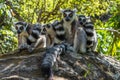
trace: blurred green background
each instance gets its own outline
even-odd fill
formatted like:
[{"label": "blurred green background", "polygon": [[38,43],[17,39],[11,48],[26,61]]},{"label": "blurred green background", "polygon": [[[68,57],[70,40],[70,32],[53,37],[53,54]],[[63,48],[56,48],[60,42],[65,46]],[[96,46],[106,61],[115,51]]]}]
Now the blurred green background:
[{"label": "blurred green background", "polygon": [[76,13],[81,14],[83,14],[89,16],[91,16],[93,22],[94,22],[98,37],[98,45],[97,50],[99,53],[113,56],[120,60],[120,1],[118,0],[0,0],[0,54],[4,54],[14,50],[17,49],[18,42],[17,37],[16,31],[13,24],[18,21],[25,21],[31,23],[37,23],[35,22],[44,23],[48,23],[52,21],[57,19],[59,20],[61,19],[60,8],[69,8],[74,9],[72,8],[77,8],[78,12]]}]

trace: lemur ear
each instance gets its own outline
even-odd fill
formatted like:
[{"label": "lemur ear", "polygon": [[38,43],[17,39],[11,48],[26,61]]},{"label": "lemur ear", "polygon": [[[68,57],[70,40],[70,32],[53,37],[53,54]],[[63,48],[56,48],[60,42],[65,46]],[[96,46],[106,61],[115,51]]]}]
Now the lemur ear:
[{"label": "lemur ear", "polygon": [[21,22],[25,25],[27,25],[27,22]]},{"label": "lemur ear", "polygon": [[72,10],[75,12],[77,12],[77,9],[75,8]]},{"label": "lemur ear", "polygon": [[16,24],[18,23],[16,22],[14,22],[13,25],[14,26],[17,31],[18,29]]},{"label": "lemur ear", "polygon": [[63,13],[64,11],[64,9],[60,8],[60,12]]},{"label": "lemur ear", "polygon": [[28,23],[21,21],[17,21],[19,22],[15,22],[12,24],[17,25],[19,24],[24,25]]},{"label": "lemur ear", "polygon": [[87,16],[86,19],[91,19],[91,16]]},{"label": "lemur ear", "polygon": [[16,24],[19,22],[14,22],[13,25],[16,26]]}]

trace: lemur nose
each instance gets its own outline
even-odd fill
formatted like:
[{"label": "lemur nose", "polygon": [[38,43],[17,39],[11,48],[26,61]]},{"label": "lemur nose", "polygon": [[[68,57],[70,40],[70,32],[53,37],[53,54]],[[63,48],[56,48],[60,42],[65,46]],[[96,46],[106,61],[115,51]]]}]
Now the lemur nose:
[{"label": "lemur nose", "polygon": [[44,27],[41,33],[42,34],[44,34],[42,35],[46,34],[46,29]]},{"label": "lemur nose", "polygon": [[50,26],[51,25],[47,24],[47,28],[50,28]]},{"label": "lemur nose", "polygon": [[83,22],[80,22],[81,25],[83,25]]},{"label": "lemur nose", "polygon": [[21,32],[22,31],[18,30],[17,33],[20,34]]},{"label": "lemur nose", "polygon": [[44,27],[43,31],[46,32],[46,29]]},{"label": "lemur nose", "polygon": [[67,21],[70,21],[70,19],[68,18],[64,19]]}]

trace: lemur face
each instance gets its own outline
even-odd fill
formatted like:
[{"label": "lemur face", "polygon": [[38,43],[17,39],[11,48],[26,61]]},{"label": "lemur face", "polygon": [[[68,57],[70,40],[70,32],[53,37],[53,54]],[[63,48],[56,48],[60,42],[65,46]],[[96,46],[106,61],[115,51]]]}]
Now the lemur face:
[{"label": "lemur face", "polygon": [[73,21],[74,20],[76,16],[76,11],[78,10],[74,9],[72,10],[70,9],[62,9],[60,10],[63,16],[63,20],[67,22]]},{"label": "lemur face", "polygon": [[53,31],[52,25],[50,24],[46,24],[42,26],[41,34],[43,34],[48,33],[48,34],[52,32],[50,31]]},{"label": "lemur face", "polygon": [[83,15],[79,15],[78,18],[79,18],[79,22],[82,26],[86,21],[86,17]]},{"label": "lemur face", "polygon": [[80,15],[78,16],[79,22],[82,26],[83,25],[87,22],[91,21],[90,20],[90,17],[86,17],[85,15]]},{"label": "lemur face", "polygon": [[25,27],[26,29],[27,23],[19,21],[20,22],[15,23],[15,27],[17,31],[18,35],[19,34],[26,30]]}]

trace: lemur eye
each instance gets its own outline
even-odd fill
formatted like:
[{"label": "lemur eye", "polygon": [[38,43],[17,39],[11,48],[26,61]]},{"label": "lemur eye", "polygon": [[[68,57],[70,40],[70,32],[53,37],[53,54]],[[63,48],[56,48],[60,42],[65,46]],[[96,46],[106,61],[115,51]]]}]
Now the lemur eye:
[{"label": "lemur eye", "polygon": [[15,26],[16,30],[18,30],[18,28],[19,27]]},{"label": "lemur eye", "polygon": [[86,22],[86,19],[83,19],[83,22]]},{"label": "lemur eye", "polygon": [[79,22],[80,21],[83,19],[79,18]]},{"label": "lemur eye", "polygon": [[23,26],[22,27],[21,25],[20,30],[23,30]]},{"label": "lemur eye", "polygon": [[66,17],[68,15],[64,13],[63,16]]},{"label": "lemur eye", "polygon": [[39,29],[39,32],[41,32],[41,29]]},{"label": "lemur eye", "polygon": [[74,15],[72,13],[68,16],[72,17]]},{"label": "lemur eye", "polygon": [[46,25],[48,29],[49,28],[52,27],[48,24]]}]

